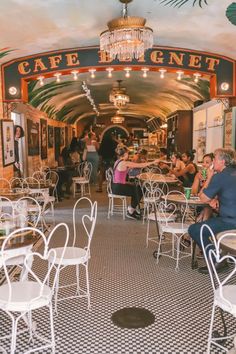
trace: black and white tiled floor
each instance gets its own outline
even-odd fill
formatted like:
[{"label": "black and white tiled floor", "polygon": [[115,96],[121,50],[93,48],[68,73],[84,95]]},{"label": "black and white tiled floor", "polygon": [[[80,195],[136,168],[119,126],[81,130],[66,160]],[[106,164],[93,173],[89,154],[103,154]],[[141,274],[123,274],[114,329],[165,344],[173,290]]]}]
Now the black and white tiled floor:
[{"label": "black and white tiled floor", "polygon": [[[152,255],[156,245],[145,246],[145,238],[146,226],[139,221],[127,220],[123,221],[121,216],[114,216],[107,221],[107,202],[103,195],[93,193],[93,197],[98,200],[98,219],[91,250],[90,277],[92,310],[88,312],[86,299],[69,300],[59,304],[58,315],[55,319],[56,343],[56,354],[91,354],[200,354],[205,353],[212,305],[212,291],[209,277],[190,269],[190,259],[181,260],[179,273],[174,270],[175,263],[168,258],[162,257],[157,265]],[[153,312],[156,318],[154,324],[143,329],[120,329],[111,322],[111,315],[120,308],[135,306],[145,308]],[[59,204],[56,212],[57,222],[63,221],[72,224],[72,207],[75,200],[70,200]],[[47,310],[39,310],[34,318],[37,322],[39,332],[49,333]],[[19,336],[17,354],[23,353],[29,347],[27,335]],[[1,334],[10,330],[9,323],[1,314],[0,322]],[[233,334],[236,327],[236,320],[226,316],[229,331]],[[69,268],[65,273],[64,281],[73,281],[73,273]],[[221,323],[219,314],[215,324],[220,328]],[[212,353],[221,353],[221,351],[212,349]],[[50,351],[42,351],[41,353],[50,353]]]}]

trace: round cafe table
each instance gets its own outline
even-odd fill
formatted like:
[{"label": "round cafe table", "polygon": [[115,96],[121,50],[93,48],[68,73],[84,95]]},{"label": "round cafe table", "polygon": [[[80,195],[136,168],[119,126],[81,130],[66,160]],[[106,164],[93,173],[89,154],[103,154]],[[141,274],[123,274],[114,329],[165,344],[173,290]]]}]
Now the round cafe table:
[{"label": "round cafe table", "polygon": [[[187,200],[187,204],[195,208],[195,216],[196,214],[196,208],[200,206],[205,207],[207,204],[201,201],[199,197],[191,196],[190,199],[186,199],[183,195],[179,194],[171,194],[167,196],[163,196],[162,199],[165,199],[169,201],[170,202],[177,204],[185,204]],[[194,269],[198,268],[198,264],[196,258],[195,259],[196,249],[196,242],[193,242],[192,257],[191,264],[191,268]],[[195,222],[197,222],[196,220],[195,218]]]},{"label": "round cafe table", "polygon": [[137,178],[143,181],[153,181],[159,183],[175,184],[176,183],[180,181],[174,177],[169,176],[160,174],[153,173],[147,172],[144,173],[141,173],[141,174],[137,176]]},{"label": "round cafe table", "polygon": [[[5,251],[12,258],[9,262],[9,265],[12,266],[23,265],[25,256],[32,250],[33,245],[37,242],[39,238],[38,234],[34,234],[30,229],[26,231],[17,233],[9,242],[5,247],[4,253]],[[2,222],[0,225],[0,249],[1,249],[3,242],[7,237],[6,232],[9,232],[9,227],[11,232],[17,229],[16,225],[11,225],[7,222]],[[27,278],[27,273],[23,267],[20,278],[23,280]],[[2,266],[1,255],[0,256],[0,267]]]},{"label": "round cafe table", "polygon": [[226,237],[220,242],[222,248],[234,255],[236,255],[236,229],[231,229],[233,230],[229,230],[221,232],[216,235],[216,239],[219,240],[221,236],[226,235],[224,234],[228,234],[230,235]]}]

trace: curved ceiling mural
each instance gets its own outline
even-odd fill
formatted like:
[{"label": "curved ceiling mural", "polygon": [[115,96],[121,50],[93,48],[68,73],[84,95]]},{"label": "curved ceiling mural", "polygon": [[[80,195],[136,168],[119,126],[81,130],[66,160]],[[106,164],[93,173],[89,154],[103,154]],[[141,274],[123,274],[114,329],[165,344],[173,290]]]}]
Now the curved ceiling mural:
[{"label": "curved ceiling mural", "polygon": [[[51,117],[71,122],[95,114],[81,87],[81,82],[86,81],[100,114],[114,114],[114,108],[109,102],[108,98],[113,82],[118,79],[123,79],[131,100],[124,114],[148,118],[156,116],[163,118],[173,110],[191,108],[195,100],[209,99],[208,80],[200,80],[196,83],[189,77],[185,77],[180,83],[173,74],[168,74],[163,81],[156,72],[149,73],[147,78],[142,78],[140,72],[133,72],[129,80],[125,80],[121,73],[113,73],[113,79],[108,79],[105,73],[97,73],[96,78],[92,80],[87,74],[80,74],[77,83],[68,77],[63,77],[60,85],[49,78],[43,87],[39,87],[38,83],[29,84],[30,94],[30,101],[34,106],[46,111]],[[97,2],[93,0],[51,0],[47,2],[39,0],[29,2],[25,0],[2,0],[1,4],[0,19],[0,31],[2,35],[0,41],[0,63],[22,56],[53,50],[80,46],[97,45],[99,41],[99,34],[106,29],[106,23],[111,19],[120,15],[122,6],[118,0],[105,0]],[[232,4],[232,0],[134,0],[128,7],[130,15],[146,17],[147,25],[154,29],[154,44],[209,51],[236,58],[236,49],[234,45],[236,28],[229,20],[226,15],[227,8]]]}]

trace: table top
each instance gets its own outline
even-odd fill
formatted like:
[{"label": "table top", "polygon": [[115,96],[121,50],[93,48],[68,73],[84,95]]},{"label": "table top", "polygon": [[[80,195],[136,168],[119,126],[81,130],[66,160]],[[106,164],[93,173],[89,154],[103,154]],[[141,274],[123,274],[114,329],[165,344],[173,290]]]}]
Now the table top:
[{"label": "table top", "polygon": [[217,241],[222,235],[227,234],[234,234],[229,236],[228,236],[224,238],[221,242],[221,245],[225,246],[227,249],[232,250],[236,252],[236,229],[231,229],[233,230],[229,230],[221,232],[216,235]]},{"label": "table top", "polygon": [[27,195],[26,191],[25,190],[21,191],[19,190],[15,191],[14,189],[12,190],[7,190],[1,191],[0,189],[0,198],[3,197],[7,198],[11,200],[16,200]]},{"label": "table top", "polygon": [[[183,195],[179,194],[172,194],[168,195],[168,199],[167,196],[164,196],[161,198],[166,199],[171,202],[178,203],[186,203],[186,199]],[[202,202],[199,197],[190,197],[190,199],[187,199],[187,202],[189,205],[202,206],[206,205],[206,203]]]},{"label": "table top", "polygon": [[[36,234],[35,234],[30,230],[25,230],[27,231],[23,231],[16,234],[14,236],[9,242],[6,246],[5,249],[10,250],[10,249],[14,249],[26,247],[32,245],[37,241],[39,237],[38,233]],[[0,247],[2,246],[3,242],[7,236],[0,236]],[[0,232],[2,233],[4,230],[3,226],[0,227]],[[14,226],[10,229],[11,233],[15,228]]]},{"label": "table top", "polygon": [[170,184],[172,183],[174,184],[180,181],[174,177],[173,177],[165,175],[148,172],[147,173],[143,173],[137,176],[139,179],[147,181],[145,180],[148,180],[153,181],[161,183],[166,183]]}]

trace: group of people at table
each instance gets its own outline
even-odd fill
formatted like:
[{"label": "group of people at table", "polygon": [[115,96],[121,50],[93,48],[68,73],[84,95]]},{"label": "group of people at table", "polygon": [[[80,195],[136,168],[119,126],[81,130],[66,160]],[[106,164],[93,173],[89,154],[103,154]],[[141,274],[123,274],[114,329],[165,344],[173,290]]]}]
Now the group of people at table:
[{"label": "group of people at table", "polygon": [[[112,189],[115,194],[122,195],[131,196],[131,204],[128,208],[127,213],[127,217],[135,219],[140,219],[138,207],[142,194],[139,185],[129,182],[127,178],[130,169],[144,168],[153,165],[158,165],[161,170],[175,176],[181,183],[183,187],[191,188],[192,195],[198,196],[200,200],[205,206],[200,208],[197,222],[193,224],[189,227],[188,234],[197,244],[201,249],[200,231],[203,224],[209,225],[214,234],[224,231],[236,229],[236,154],[234,149],[219,148],[212,153],[204,155],[201,169],[198,172],[198,168],[194,162],[194,151],[186,152],[182,154],[177,153],[173,153],[171,157],[172,166],[166,164],[164,153],[159,159],[149,162],[137,162],[129,161],[129,150],[125,147],[117,149],[117,159],[113,168],[113,178]],[[204,228],[203,235],[204,242],[208,255],[213,246],[211,242],[209,229]],[[227,267],[227,263],[222,263],[217,267],[221,270]],[[203,267],[198,270],[203,273],[207,272],[207,268]]]}]

